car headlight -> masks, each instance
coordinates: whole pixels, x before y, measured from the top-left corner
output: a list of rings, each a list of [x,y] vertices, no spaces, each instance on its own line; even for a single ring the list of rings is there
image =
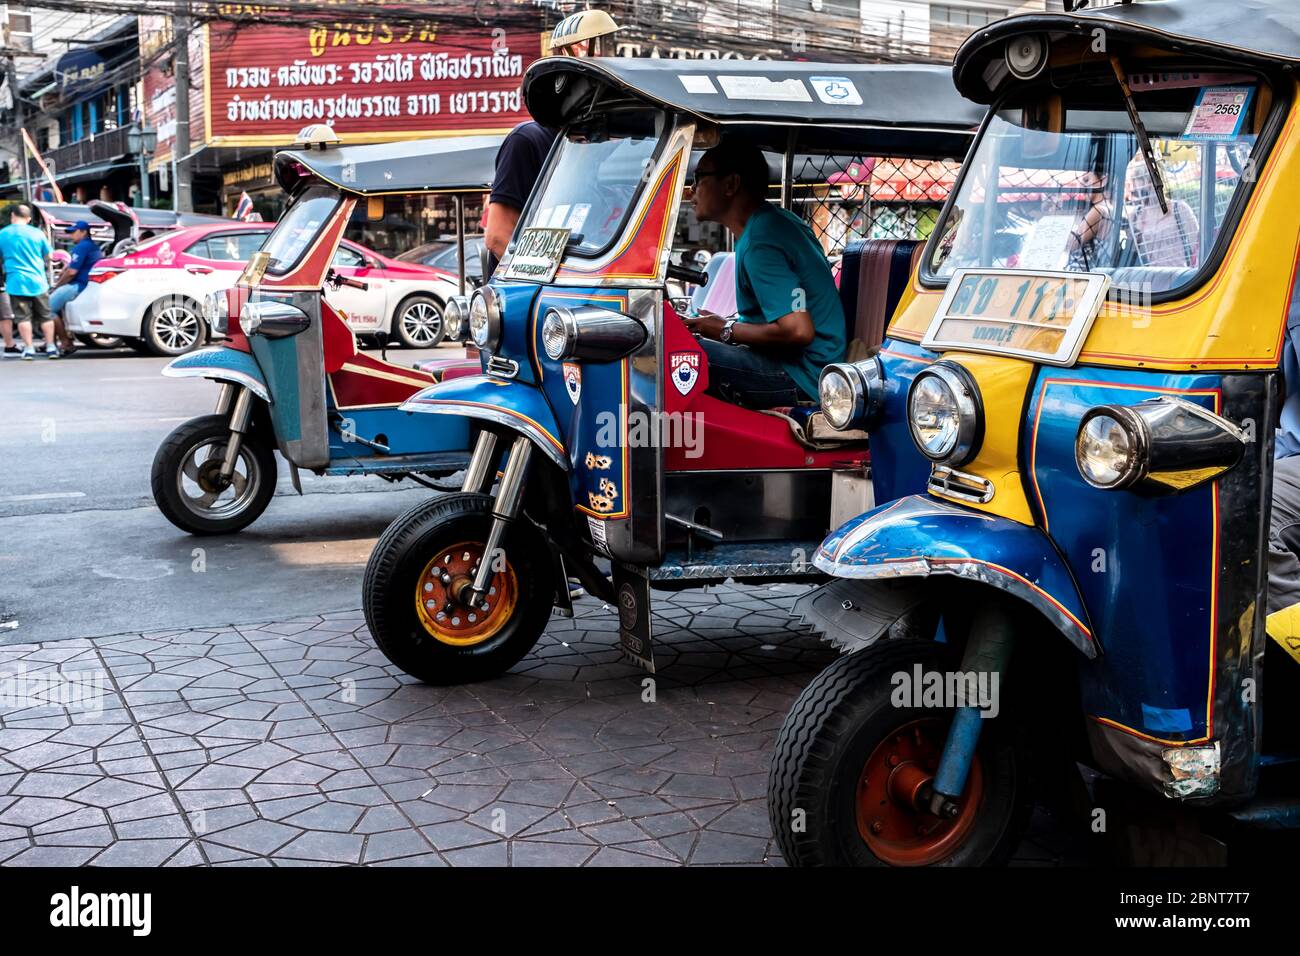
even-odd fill
[[[471,336],[477,348],[487,351],[493,350],[499,345],[501,337],[501,312],[497,296],[490,286],[485,286],[475,292],[470,301],[469,312],[469,323]]]
[[[857,363],[835,363],[824,368],[819,381],[819,399],[820,407],[828,422],[837,430],[870,428],[875,423],[883,406],[884,388],[883,367],[876,356]]]
[[[542,329],[542,340],[544,349],[549,358],[558,361],[572,357],[577,341],[577,329],[572,310],[552,308],[546,313]]]
[[[468,297],[459,295],[450,296],[444,308],[444,324],[446,337],[453,341],[461,340],[468,317],[469,305]]]
[[[1141,471],[1139,450],[1144,444],[1141,421],[1134,422],[1118,408],[1098,408],[1089,412],[1082,421],[1076,439],[1075,448],[1076,462],[1083,479],[1096,488],[1120,488],[1132,483]]]
[[[954,466],[966,463],[976,456],[983,436],[983,416],[978,389],[971,374],[959,365],[944,362],[935,364],[917,376],[911,387],[908,399],[908,420],[913,439],[919,450],[931,460]]]
[[[203,315],[215,334],[225,336],[228,330],[229,310],[226,290],[221,290],[209,293],[204,297],[203,308]]]

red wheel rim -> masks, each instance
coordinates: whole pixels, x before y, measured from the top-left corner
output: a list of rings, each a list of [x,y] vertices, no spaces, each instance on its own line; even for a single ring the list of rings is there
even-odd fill
[[[923,866],[939,862],[955,851],[968,835],[975,822],[983,792],[983,775],[979,755],[974,758],[957,816],[945,819],[916,808],[913,799],[923,784],[930,782],[937,767],[946,735],[947,722],[934,717],[912,721],[893,731],[875,747],[864,765],[856,790],[856,815],[859,834],[873,854],[887,864],[898,866]]]
[[[507,560],[503,569],[490,576],[488,591],[476,607],[465,607],[455,596],[471,581],[483,555],[483,544],[479,542],[462,542],[444,549],[430,560],[418,579],[415,592],[415,605],[419,619],[427,633],[441,643],[462,647],[477,645],[496,635],[509,620],[514,610],[518,594],[518,582],[513,568]]]

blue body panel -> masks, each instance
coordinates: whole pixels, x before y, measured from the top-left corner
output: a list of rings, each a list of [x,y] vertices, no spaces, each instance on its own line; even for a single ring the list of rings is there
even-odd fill
[[[1004,590],[1030,603],[1052,621],[1073,644],[1090,657],[1098,652],[1085,608],[1069,570],[1047,537],[1036,528],[923,495],[912,495],[876,508],[840,526],[825,539],[813,562],[820,570],[838,578],[885,579],[946,574],[976,581]]]
[[[1158,738],[1178,742],[1203,738],[1207,733],[1214,666],[1215,602],[1220,549],[1218,538],[1218,481],[1177,494],[1157,497],[1093,488],[1082,479],[1075,464],[1074,447],[1079,422],[1086,410],[1101,404],[1131,405],[1166,393],[1221,411],[1220,375],[1212,373],[1169,373],[1081,367],[1066,369],[1040,367],[1036,373],[1022,436],[1026,491],[1041,523],[1072,568],[1105,654],[1082,669],[1083,702],[1088,714]]]
[[[223,381],[230,381],[247,387],[265,401],[270,401],[270,393],[266,380],[256,360],[251,354],[227,347],[215,346],[194,351],[175,358],[163,369],[162,374],[172,377],[203,377]]]
[[[472,419],[486,420],[505,425],[528,436],[554,462],[567,470],[568,462],[557,425],[541,389],[531,385],[484,375],[461,377],[433,385],[417,393],[399,407],[401,412],[422,413],[457,416],[463,420]]]
[[[350,434],[386,445],[391,456],[431,455],[433,460],[443,461],[447,452],[467,452],[469,445],[469,422],[462,418],[446,417],[432,421],[394,406],[344,409],[340,413],[346,422],[350,422]],[[340,428],[332,428],[330,434],[330,448],[331,466],[347,464],[355,459],[374,459],[376,451],[361,443],[344,441]]]
[[[267,378],[270,389],[270,414],[277,438],[281,443],[298,440],[302,437],[302,430],[299,385],[299,339],[296,335],[273,340],[261,335],[251,335],[248,340],[259,365],[268,370]]]
[[[911,437],[907,419],[907,396],[913,379],[939,356],[935,353],[901,340],[885,339],[878,356],[884,369],[885,399],[880,423],[871,429],[871,468],[875,501],[888,502],[905,495],[925,491],[932,463],[918,451]]]

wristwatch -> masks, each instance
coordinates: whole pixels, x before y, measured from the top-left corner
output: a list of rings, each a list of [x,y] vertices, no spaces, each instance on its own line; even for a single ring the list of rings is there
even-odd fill
[[[733,327],[738,320],[735,317],[725,320],[719,335],[720,341],[727,344],[731,344],[733,337]]]

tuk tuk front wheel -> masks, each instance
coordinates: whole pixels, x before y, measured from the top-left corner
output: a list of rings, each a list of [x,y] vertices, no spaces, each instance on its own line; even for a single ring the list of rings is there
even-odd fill
[[[394,665],[425,683],[444,686],[487,680],[508,670],[534,646],[550,618],[554,600],[554,570],[551,566],[551,550],[541,532],[522,515],[510,524],[495,562],[487,593],[474,607],[462,602],[463,589],[485,557],[484,546],[492,523],[490,496],[466,493],[445,495],[422,503],[396,519],[380,538],[367,564],[363,584],[364,615],[377,646]]]
[[[919,640],[886,641],[838,659],[814,679],[792,707],[778,736],[769,778],[768,801],[772,830],[787,864],[803,866],[913,866],[934,865],[987,866],[1002,863],[1016,847],[1032,808],[1023,753],[996,718],[985,721],[977,754],[955,817],[941,818],[928,812],[923,797],[938,765],[952,714],[950,709],[895,705],[896,673],[912,678],[919,663],[923,672],[945,673],[958,667],[947,646]]]
[[[151,487],[157,507],[169,521],[182,530],[195,535],[213,535],[240,531],[259,517],[273,498],[277,479],[277,466],[273,448],[259,433],[250,430],[243,438],[232,475],[228,481],[220,479],[220,471],[230,437],[230,423],[225,415],[214,414],[193,419],[177,427],[160,445],[151,468]]]

